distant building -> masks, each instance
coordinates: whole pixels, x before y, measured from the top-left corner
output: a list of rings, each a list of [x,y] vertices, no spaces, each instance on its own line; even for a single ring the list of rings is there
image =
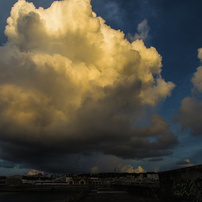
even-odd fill
[[[15,178],[22,179],[22,176],[18,174],[14,174],[13,178],[14,177]]]
[[[147,178],[150,180],[159,180],[159,178],[158,174],[154,173],[156,174],[147,174]]]
[[[22,180],[18,178],[10,177],[5,179],[0,179],[0,185],[6,185],[13,186],[18,185],[22,183]]]
[[[94,185],[103,184],[103,183],[102,179],[98,178],[73,178],[67,182],[69,183],[67,184],[72,185]]]
[[[0,179],[0,185],[6,185],[7,183],[7,179]]]
[[[103,183],[102,179],[98,178],[74,178],[66,177],[66,181],[39,181],[35,182],[35,185],[51,185],[55,186],[60,185],[60,186],[69,185],[98,185],[103,184]]]
[[[67,176],[66,177],[66,182],[69,182],[72,178],[73,177]]]

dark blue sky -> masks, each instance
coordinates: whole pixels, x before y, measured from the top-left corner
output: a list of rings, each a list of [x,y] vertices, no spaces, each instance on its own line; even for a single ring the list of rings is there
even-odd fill
[[[191,80],[196,69],[200,64],[200,61],[197,56],[198,54],[198,48],[202,48],[202,36],[201,38],[202,28],[201,24],[202,22],[202,2],[198,0],[190,1],[175,0],[167,1],[156,0],[152,1],[147,0],[127,1],[111,1],[115,3],[122,13],[115,15],[111,20],[106,10],[106,5],[100,1],[92,1],[93,8],[96,13],[106,19],[106,23],[113,27],[115,29],[123,30],[126,35],[129,33],[133,35],[137,32],[137,25],[145,19],[147,19],[149,27],[150,27],[149,36],[145,41],[147,47],[151,46],[155,47],[162,57],[163,66],[161,76],[167,81],[171,81],[176,84],[176,88],[172,91],[172,95],[156,107],[156,111],[165,117],[170,124],[173,131],[179,137],[180,143],[179,147],[174,151],[172,161],[168,157],[168,162],[163,162],[173,168],[178,158],[186,159],[193,157],[194,164],[202,164],[200,158],[197,158],[200,148],[200,144],[202,140],[200,136],[196,137],[192,137],[187,130],[183,131],[180,130],[180,124],[173,123],[174,115],[179,109],[181,105],[181,101],[188,96],[192,96],[191,89],[194,87]],[[194,150],[199,151],[196,155]]]
[[[190,81],[200,65],[200,61],[198,57],[198,49],[202,47],[202,39],[201,35],[202,31],[202,1],[198,0],[144,0],[91,0],[92,10],[99,16],[106,20],[106,24],[116,30],[120,30],[124,32],[126,38],[133,36],[138,32],[137,28],[138,24],[146,20],[149,27],[149,32],[147,37],[143,39],[147,49],[151,46],[155,47],[158,52],[162,57],[162,63],[163,65],[161,75],[166,82],[171,81],[177,86],[172,90],[171,95],[161,102],[154,108],[147,108],[148,114],[158,114],[164,117],[167,122],[170,126],[170,130],[177,137],[179,144],[169,150],[173,154],[167,155],[162,155],[160,160],[153,161],[149,158],[139,159],[129,159],[124,162],[124,165],[129,164],[135,168],[142,166],[145,170],[150,171],[155,169],[160,170],[177,168],[178,166],[195,165],[202,163],[200,156],[202,152],[201,146],[202,136],[201,128],[197,124],[189,122],[183,122],[183,116],[176,121],[176,117],[179,116],[179,110],[181,106],[181,101],[187,97],[195,97],[200,104],[201,98],[201,94],[195,87],[195,92],[193,93],[194,84]],[[31,169],[40,169],[40,167],[34,167],[37,161],[34,157],[33,163],[27,162],[22,157],[22,162],[18,164],[14,159],[4,157],[0,165],[3,174],[8,174],[16,172],[26,172]],[[17,0],[0,0],[0,42],[2,46],[7,42],[7,38],[4,34],[4,30],[6,25],[6,20],[10,15],[11,8]],[[53,0],[34,0],[29,2],[33,2],[36,8],[41,7],[47,8],[52,4]],[[193,136],[191,132],[195,130],[199,131],[197,135]],[[201,107],[197,115],[202,116]],[[45,166],[44,171],[49,171]],[[201,119],[195,121],[199,123]]]

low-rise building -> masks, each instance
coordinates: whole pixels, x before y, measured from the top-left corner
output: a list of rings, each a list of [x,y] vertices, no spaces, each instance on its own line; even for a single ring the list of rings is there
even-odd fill
[[[73,178],[67,182],[69,183],[67,184],[72,185],[96,185],[101,184],[103,183],[102,179],[98,178]]]

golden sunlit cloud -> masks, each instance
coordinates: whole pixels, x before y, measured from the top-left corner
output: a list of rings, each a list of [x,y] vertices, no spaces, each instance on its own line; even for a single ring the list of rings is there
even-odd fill
[[[99,168],[96,166],[95,166],[91,169],[91,173],[94,174],[100,173],[99,172]]]
[[[124,166],[121,168],[121,172],[134,173],[142,173],[147,172],[140,166],[139,165],[137,169],[132,168],[134,167],[130,165],[125,165],[127,166]]]
[[[166,82],[161,78],[162,57],[154,47],[147,48],[142,40],[137,39],[131,43],[126,39],[122,31],[113,29],[105,24],[105,20],[93,13],[90,0],[71,0],[55,1],[47,10],[41,7],[37,8],[32,4],[23,0],[19,0],[13,7],[4,32],[8,38],[7,44],[0,48],[0,79],[0,116],[1,120],[0,127],[3,132],[1,136],[2,140],[29,144],[38,148],[53,148],[53,151],[63,151],[67,153],[77,153],[87,151],[96,151],[123,157],[137,157],[141,153],[141,157],[168,155],[169,151],[163,151],[178,143],[172,132],[168,132],[168,125],[157,115],[152,118],[151,125],[144,136],[138,136],[140,129],[137,134],[130,129],[145,112],[145,107],[149,106],[154,107],[162,100],[169,96],[175,85],[171,82]],[[147,137],[156,136],[152,131],[155,129],[160,131],[156,143],[150,143]],[[158,121],[165,124],[159,128]],[[163,140],[165,135],[166,141]]]
[[[44,175],[44,172],[42,171],[34,170],[30,170],[27,175],[31,176],[40,174]]]

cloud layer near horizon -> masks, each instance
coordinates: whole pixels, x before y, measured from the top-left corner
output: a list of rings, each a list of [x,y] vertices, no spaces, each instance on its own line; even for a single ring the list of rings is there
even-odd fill
[[[1,134],[0,139],[9,144],[2,144],[0,158],[11,161],[15,158],[22,162],[34,165],[37,161],[34,156],[30,161],[30,156],[40,154],[42,158],[48,161],[53,153],[57,159],[57,153],[61,155],[77,153],[88,154],[95,152],[117,156],[123,158],[133,158],[158,157],[170,154],[169,149],[177,144],[177,139],[169,130],[168,125],[160,115],[152,115],[149,126],[141,127],[134,127],[143,116],[147,106],[154,107],[168,96],[174,87],[173,82],[165,82],[161,77],[161,57],[154,47],[146,48],[142,40],[136,40],[131,43],[126,39],[124,33],[119,30],[115,30],[106,25],[104,20],[93,12],[89,0],[72,0],[56,1],[47,9],[40,8],[36,9],[34,5],[23,0],[19,0],[12,8],[11,15],[8,19],[5,33],[9,42],[0,48],[0,78],[0,128]],[[154,143],[149,141],[150,137],[155,139]],[[20,147],[22,151],[17,153]]]

